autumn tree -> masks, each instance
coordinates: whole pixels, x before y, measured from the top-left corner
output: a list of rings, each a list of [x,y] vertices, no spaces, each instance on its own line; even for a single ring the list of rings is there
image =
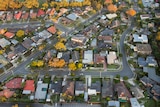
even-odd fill
[[[52,59],[50,59],[48,63],[48,66],[57,68],[61,68],[65,66],[65,62],[64,59],[54,58]]]
[[[114,2],[111,0],[105,0],[105,4],[112,4]]]
[[[48,4],[47,2],[46,2],[42,4],[42,8],[43,10],[47,9],[49,5]]]
[[[57,49],[55,50],[66,50],[66,47],[63,42],[57,42],[54,47]]]
[[[156,40],[160,41],[160,31],[157,33]]]
[[[78,70],[79,69],[82,69],[83,65],[83,64],[79,62],[77,65]]]
[[[35,7],[38,8],[39,7],[39,3],[38,0],[25,0],[25,2],[23,2],[24,6],[30,9],[31,8]]]
[[[136,15],[136,11],[134,9],[130,9],[126,11],[126,15],[127,14],[129,15],[132,16]]]
[[[0,0],[0,10],[7,10],[8,8],[9,0]]]
[[[108,11],[112,12],[116,12],[118,9],[116,8],[118,7],[112,4],[111,4],[107,6]]]
[[[24,31],[22,30],[18,30],[16,34],[17,37],[23,37],[24,35]]]
[[[22,3],[16,0],[10,0],[9,3],[9,8],[13,9],[17,9],[22,7]]]
[[[72,62],[68,64],[68,68],[72,71],[75,71],[77,68],[75,63],[73,62]]]
[[[44,61],[40,60],[35,60],[37,61],[32,61],[30,65],[32,67],[40,67],[44,66]]]

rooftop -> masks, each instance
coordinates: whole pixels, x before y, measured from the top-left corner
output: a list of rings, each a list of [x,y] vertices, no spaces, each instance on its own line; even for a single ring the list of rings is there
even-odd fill
[[[26,80],[25,87],[24,85],[24,90],[28,90],[32,92],[36,91],[35,90],[35,87],[34,80]]]
[[[5,84],[6,87],[12,89],[16,89],[21,88],[22,78],[15,78],[11,80]]]

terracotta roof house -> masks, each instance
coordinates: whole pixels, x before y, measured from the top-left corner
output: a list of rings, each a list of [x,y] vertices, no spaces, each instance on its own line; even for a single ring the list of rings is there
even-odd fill
[[[118,93],[118,100],[121,102],[125,102],[131,98],[132,98],[131,94],[130,93],[126,87],[125,86],[123,82],[122,81],[119,83],[115,84],[115,88],[114,86],[116,92]]]
[[[29,12],[27,12],[23,11],[21,18],[25,20],[27,20],[29,16]]]
[[[99,41],[100,40],[102,40],[106,43],[112,43],[112,36],[98,36]]]
[[[140,79],[140,80],[145,86],[150,87],[152,87],[155,83],[156,85],[156,82],[145,76],[141,78]]]
[[[112,51],[110,51],[108,55],[107,53],[107,63],[110,64],[114,64],[116,59],[117,59],[116,52]]]
[[[7,32],[3,35],[6,36],[8,38],[12,38],[16,35],[15,34],[10,32]]]
[[[39,9],[37,15],[37,17],[43,17],[45,14],[45,12],[41,9]]]
[[[47,31],[53,34],[57,33],[55,32],[57,31],[55,26],[52,26],[48,28]]]
[[[23,11],[20,11],[16,13],[15,12],[14,17],[17,21],[18,20],[21,18],[22,12]]]
[[[103,64],[104,71],[107,67],[106,64],[106,58],[103,56],[98,55],[100,54],[94,54],[94,63],[99,64]]]
[[[48,9],[46,12],[46,14],[50,15],[54,15],[56,11],[55,12],[55,8],[51,8],[53,9]]]
[[[31,94],[31,92],[35,92],[35,87],[34,80],[26,80],[26,82],[22,93],[25,94]]]
[[[105,81],[107,80],[103,80],[102,83],[103,84],[102,87],[102,98],[111,97],[112,98],[114,94],[113,93],[113,84],[111,80]]]
[[[83,81],[76,81],[75,88],[75,96],[79,96],[80,94],[84,94],[86,85]]]
[[[6,96],[4,97],[9,98],[13,96],[14,92],[15,91],[10,91],[10,89],[5,89],[2,91],[0,91],[0,96]]]
[[[5,84],[5,88],[6,87],[10,89],[17,89],[21,88],[22,78],[15,78],[11,80]]]
[[[0,34],[2,35],[7,31],[5,29],[0,29]]]
[[[35,19],[37,17],[37,13],[33,12],[33,10],[30,10],[30,17],[31,19]]]
[[[61,8],[59,14],[58,12],[58,16],[60,16],[67,12],[69,10],[65,8]]]
[[[8,11],[6,18],[7,21],[11,21],[13,18],[13,13],[9,12]]]
[[[150,44],[136,44],[136,46],[135,51],[136,51],[140,54],[150,55],[152,51]]]
[[[26,38],[22,43],[23,46],[27,49],[31,49],[32,47],[33,45],[34,47],[34,43],[30,38]]]

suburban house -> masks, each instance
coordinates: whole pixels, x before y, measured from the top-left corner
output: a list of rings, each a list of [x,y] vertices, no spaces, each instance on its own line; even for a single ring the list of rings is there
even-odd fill
[[[11,21],[13,18],[13,13],[11,12],[7,12],[6,19],[6,21]]]
[[[12,38],[16,35],[15,34],[10,32],[7,32],[3,35],[6,36],[8,38]]]
[[[141,90],[138,86],[134,86],[130,88],[130,92],[131,91],[133,96],[137,99],[144,98],[143,90]]]
[[[84,94],[86,86],[86,84],[82,81],[76,81],[75,88],[75,96],[79,96],[80,94]]]
[[[71,53],[71,57],[74,63],[75,62],[79,62],[80,56],[78,51],[72,51]]]
[[[100,54],[94,54],[94,63],[97,64],[103,64],[104,70],[107,68],[106,64],[106,60],[105,56],[100,56]]]
[[[66,17],[71,20],[74,21],[76,21],[78,17],[75,13],[72,13],[66,16]]]
[[[120,102],[118,101],[108,101],[108,106],[106,107],[120,107]]]
[[[153,98],[157,100],[159,100],[160,98],[160,85],[154,85],[151,90],[152,94],[153,92],[154,97]]]
[[[45,11],[41,9],[39,9],[37,15],[37,17],[44,17],[45,13]]]
[[[28,38],[24,39],[24,41],[22,43],[22,44],[26,49],[30,49],[34,46],[36,46],[36,44],[29,38]]]
[[[30,10],[30,18],[32,19],[36,19],[37,15],[37,13],[32,10]]]
[[[96,95],[101,93],[101,85],[100,81],[96,81],[96,82],[93,83],[93,81],[89,87],[88,85],[88,95]]]
[[[4,38],[1,38],[0,41],[0,46],[3,48],[11,44],[9,41]]]
[[[20,89],[21,87],[22,82],[22,78],[15,78],[11,80],[6,83],[5,86],[6,87],[10,89]]]
[[[31,41],[32,39],[36,44],[37,45],[43,44],[41,43],[45,40],[41,37],[38,36],[38,35],[36,36],[31,37]]]
[[[112,36],[98,36],[99,41],[100,40],[103,40],[105,44],[106,43],[112,43]]]
[[[155,17],[158,18],[160,18],[160,13],[155,13]]]
[[[115,84],[115,88],[114,86],[115,90],[115,92],[119,93],[118,94],[118,100],[121,102],[126,102],[126,101],[130,99],[128,98],[132,98],[132,97],[130,93],[122,81],[119,83]]]
[[[119,26],[120,26],[120,21],[119,20],[116,20],[112,21],[111,25],[108,27],[111,29],[115,28]]]
[[[116,52],[112,51],[110,51],[108,55],[107,53],[107,63],[110,64],[114,64],[116,59],[117,59]]]
[[[14,17],[16,20],[20,20],[22,13],[22,11],[17,12],[19,11],[15,11]]]
[[[113,36],[115,34],[114,30],[107,28],[103,30],[100,34],[100,35],[105,36]]]
[[[40,100],[45,100],[47,95],[48,84],[46,83],[42,83],[44,82],[40,80],[37,82],[37,86],[35,94],[35,99]]]
[[[140,67],[144,67],[147,66],[147,62],[146,62],[145,58],[141,57],[138,57],[138,61],[137,59],[138,64]]]
[[[7,59],[2,55],[0,55],[0,68],[8,64],[9,63]]]
[[[27,20],[29,16],[29,12],[23,11],[22,14],[21,18],[24,20]]]
[[[14,92],[14,91],[9,90],[11,89],[5,89],[2,91],[0,91],[0,97],[5,96],[7,98],[9,98],[13,96]]]
[[[140,15],[141,20],[143,20],[150,19],[152,16],[148,14],[142,14],[144,15]]]
[[[93,64],[93,51],[91,50],[88,50],[84,51],[84,57],[82,61],[84,64]]]
[[[146,7],[150,7],[152,3],[153,5],[154,1],[155,0],[142,0],[143,6]]]
[[[38,34],[39,36],[40,37],[44,39],[47,39],[51,37],[53,35],[46,30],[44,30]]]
[[[112,13],[108,14],[106,14],[106,15],[108,19],[112,19],[117,17],[117,14],[115,13],[110,14]]]
[[[153,56],[147,56],[146,61],[148,65],[149,66],[153,66],[154,68],[157,64],[157,62]]]
[[[78,34],[74,36],[71,38],[71,41],[74,43],[76,43],[80,45],[85,45],[86,44],[88,40],[85,36]]]
[[[149,87],[153,87],[154,84],[156,84],[156,82],[145,76],[140,79],[140,80],[145,86]]]
[[[22,94],[30,94],[34,92],[35,92],[35,87],[34,80],[26,80],[24,88]]]
[[[69,63],[70,58],[71,54],[70,51],[66,51],[68,52],[63,52],[62,57],[60,58],[65,59],[63,60],[67,63]]]
[[[134,48],[134,51],[136,51],[140,54],[143,54],[150,55],[152,51],[150,44],[136,44],[136,48]]]
[[[142,34],[140,37],[138,34],[133,34],[133,42],[148,43],[148,39],[147,35]]]
[[[113,84],[111,80],[103,80],[102,83],[102,98],[111,97],[112,98],[114,94],[112,93],[114,93],[113,90]]]
[[[57,31],[55,26],[51,26],[46,30],[52,34],[55,34],[56,32]]]
[[[141,107],[141,106],[137,100],[136,98],[130,98],[131,107]]]

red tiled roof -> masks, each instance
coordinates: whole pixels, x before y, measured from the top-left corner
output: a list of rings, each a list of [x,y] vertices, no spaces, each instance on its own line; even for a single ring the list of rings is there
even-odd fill
[[[53,34],[57,33],[56,32],[56,30],[55,26],[52,26],[50,27],[46,30]]]
[[[28,11],[27,13],[22,14],[22,19],[27,19],[29,15]]]
[[[3,35],[7,37],[7,38],[11,38],[15,36],[15,34],[10,32],[7,32]]]
[[[15,17],[16,20],[19,20],[22,14],[21,10],[20,12],[16,13],[14,17]]]
[[[11,80],[4,85],[8,88],[14,89],[21,88],[22,78],[15,78]]]
[[[14,93],[14,91],[10,91],[9,89],[4,89],[4,90],[0,92],[0,96],[5,96],[6,98],[10,98]]]
[[[33,18],[31,19],[36,18],[37,14],[38,13],[30,13],[30,18]]]
[[[34,80],[26,80],[26,84],[25,85],[24,90],[29,90],[33,92],[35,91],[35,89]]]
[[[38,16],[45,15],[45,12],[43,10],[39,9],[38,12],[37,16],[40,17]]]

